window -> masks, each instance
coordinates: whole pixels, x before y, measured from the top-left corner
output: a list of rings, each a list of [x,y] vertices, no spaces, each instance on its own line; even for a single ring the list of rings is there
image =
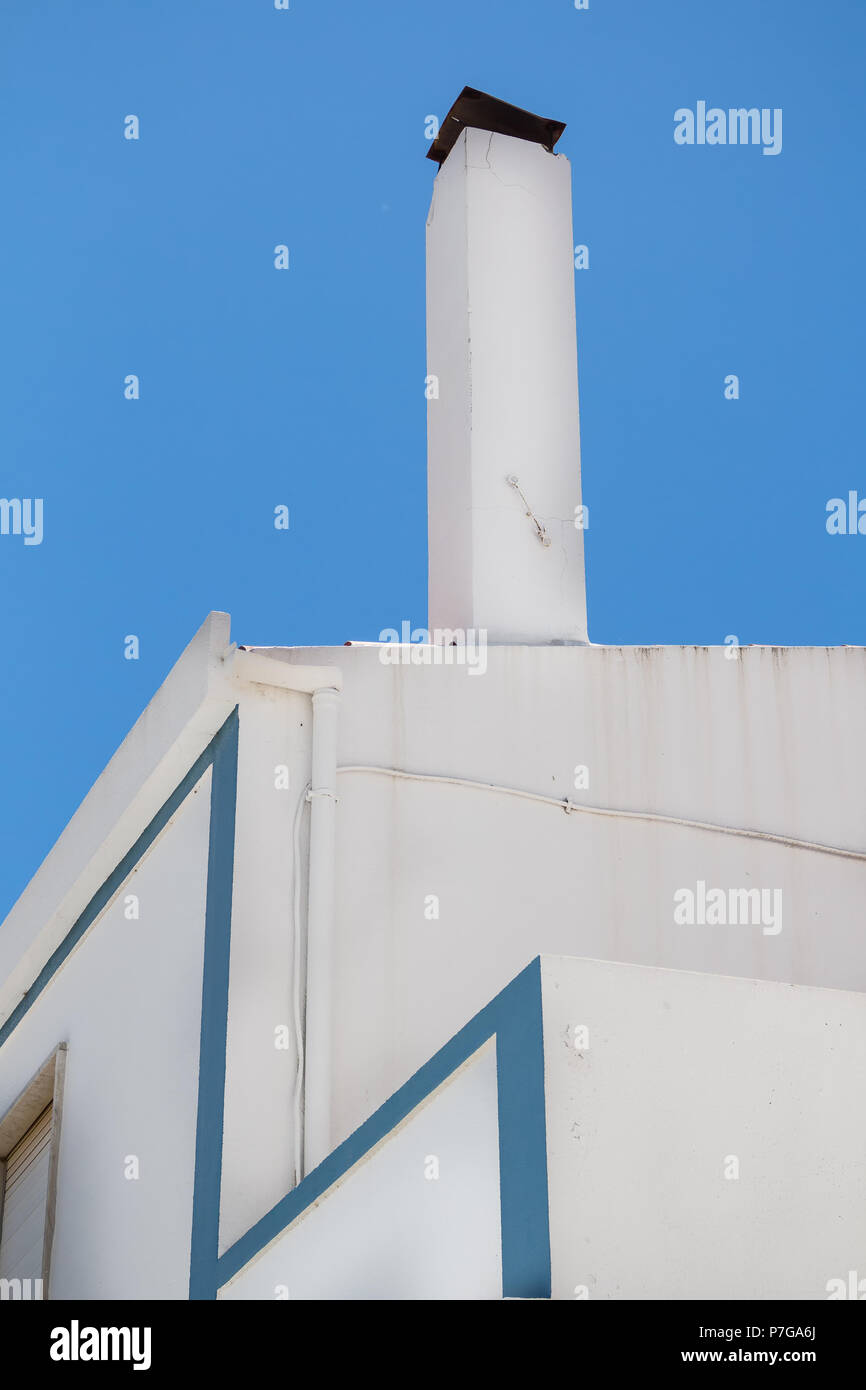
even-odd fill
[[[55,1051],[0,1122],[0,1298],[46,1298],[54,1227],[54,1204],[65,1054],[65,1045]]]

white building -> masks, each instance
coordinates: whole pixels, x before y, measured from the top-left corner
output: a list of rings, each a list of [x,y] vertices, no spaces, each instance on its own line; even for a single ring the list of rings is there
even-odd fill
[[[587,643],[583,574],[569,162],[549,149],[562,128],[466,90],[443,125],[427,236],[431,642],[307,649],[235,647],[226,614],[209,616],[87,796],[0,930],[0,1170],[5,1170],[0,1249],[0,1296],[68,1298],[825,1298],[862,1263],[866,1228],[866,1118],[857,1099],[866,1056],[866,963],[858,898],[866,886],[864,649],[609,648]]]

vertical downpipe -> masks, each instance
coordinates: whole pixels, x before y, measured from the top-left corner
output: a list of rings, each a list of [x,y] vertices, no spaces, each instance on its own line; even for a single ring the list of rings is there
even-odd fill
[[[335,905],[336,786],[338,691],[332,688],[318,688],[312,695],[313,716],[311,789],[308,795],[311,804],[309,853],[304,1111],[304,1173],[314,1169],[331,1151],[333,954]]]

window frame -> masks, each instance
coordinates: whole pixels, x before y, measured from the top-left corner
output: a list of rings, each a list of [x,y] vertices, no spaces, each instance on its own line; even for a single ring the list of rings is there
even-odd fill
[[[57,1046],[0,1118],[0,1232],[1,1236],[5,1193],[6,1159],[47,1107],[52,1106],[49,1164],[41,1272],[39,1276],[42,1280],[41,1299],[50,1297],[50,1270],[54,1235],[58,1165],[67,1051],[66,1041]]]

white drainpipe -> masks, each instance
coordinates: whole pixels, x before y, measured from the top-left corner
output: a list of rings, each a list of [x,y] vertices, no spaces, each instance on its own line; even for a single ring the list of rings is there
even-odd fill
[[[306,796],[310,803],[310,820],[306,949],[306,993],[304,1057],[303,1169],[307,1173],[331,1152],[333,952],[335,913],[336,782],[338,706],[343,674],[337,667],[296,665],[253,651],[236,650],[231,671],[235,681],[259,683],[312,695],[311,784]]]
[[[337,721],[339,694],[336,688],[320,687],[312,694],[313,722],[311,788],[307,795],[311,803],[308,889],[306,1038],[304,1148],[304,1172],[309,1172],[331,1152],[331,1139],[333,952],[335,909],[335,872]]]

